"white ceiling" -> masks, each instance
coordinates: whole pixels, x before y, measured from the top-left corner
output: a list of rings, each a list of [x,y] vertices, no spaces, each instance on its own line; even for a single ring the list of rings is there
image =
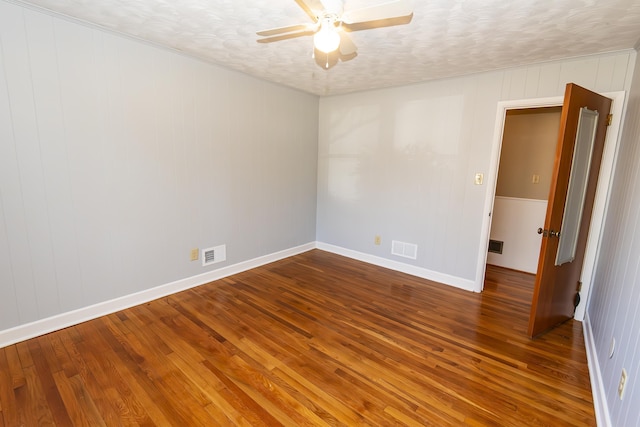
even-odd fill
[[[329,95],[399,85],[556,59],[631,48],[640,40],[640,0],[415,0],[413,20],[407,25],[352,32],[351,37],[358,47],[358,56],[351,61],[341,62],[326,71],[312,59],[312,37],[304,37],[265,44],[257,43],[256,31],[312,21],[293,0],[12,0],[17,3],[37,6],[112,30],[172,48],[220,65],[317,95]],[[383,3],[389,0],[346,0],[345,9]]]

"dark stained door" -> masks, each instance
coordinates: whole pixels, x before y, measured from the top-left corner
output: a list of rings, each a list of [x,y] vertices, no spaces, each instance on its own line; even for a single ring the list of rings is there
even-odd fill
[[[535,284],[528,331],[530,336],[534,337],[573,317],[575,309],[579,283],[584,257],[596,187],[604,145],[611,103],[610,99],[571,83],[566,88],[562,112],[553,173],[544,228],[537,231],[543,235]],[[576,145],[576,137],[579,132],[582,138],[589,132],[585,131],[585,125],[590,119],[594,126],[589,140],[593,142],[593,146]],[[574,164],[574,151],[578,158],[584,159],[590,150],[589,163],[587,168],[578,161]],[[566,204],[573,207],[567,210],[580,213],[577,220],[570,215],[564,218]],[[562,245],[560,258],[558,252],[561,239],[565,239]],[[576,195],[576,188],[584,189]],[[568,194],[572,202],[566,203]],[[572,175],[572,165],[574,169],[574,174],[577,178]],[[569,191],[570,178],[572,183]],[[579,178],[581,171],[583,176]]]

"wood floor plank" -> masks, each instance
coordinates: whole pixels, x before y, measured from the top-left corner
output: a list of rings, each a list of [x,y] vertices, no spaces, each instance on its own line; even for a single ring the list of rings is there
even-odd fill
[[[2,425],[10,426],[13,425],[20,425],[19,420],[19,412],[14,391],[14,381],[13,381],[6,354],[7,347],[0,350],[0,418],[2,421]],[[23,383],[23,387],[26,383],[26,379]]]
[[[225,386],[223,390],[226,392],[225,399],[233,403],[238,410],[242,410],[253,425],[278,426],[284,425],[264,408],[261,406],[236,384],[233,380],[220,370],[218,366],[206,359],[203,364],[207,369],[211,371],[218,380]]]
[[[96,382],[96,386],[100,388],[107,384],[106,390],[115,389],[116,396],[112,403],[116,403],[122,424],[137,424],[141,426],[152,425],[170,425],[170,421],[158,407],[155,402],[147,392],[136,380],[128,366],[122,364],[120,359],[114,352],[95,327],[98,322],[88,322],[75,328],[78,331],[82,330],[86,338],[81,339],[73,338],[71,332],[69,335],[87,367],[92,372]]]
[[[61,371],[53,372],[53,377],[70,418],[72,421],[72,425],[76,426],[89,427],[93,425],[104,426],[105,424],[99,415],[92,399],[86,399],[80,383],[76,379],[78,377],[69,378]]]
[[[112,337],[121,344],[127,344],[122,347],[128,356],[129,366],[135,367],[134,373],[138,382],[145,390],[153,391],[153,400],[157,402],[160,409],[175,418],[174,424],[185,425],[205,425],[204,412],[198,401],[200,396],[191,389],[191,384],[176,377],[176,373],[166,359],[163,348],[156,348],[147,340],[149,333],[122,335],[120,330],[114,322],[117,322],[116,317],[103,318],[110,335],[102,334]],[[172,400],[180,395],[180,405],[175,405]]]
[[[126,385],[132,392],[135,397],[142,405],[156,425],[178,425],[185,422],[176,412],[175,408],[170,404],[161,406],[164,401],[157,396],[155,387],[146,387],[147,382],[138,380],[146,375],[135,362],[135,361],[116,338],[112,336],[102,322],[87,322],[87,325],[79,325],[86,329],[84,341],[105,343],[95,347],[106,349],[101,353],[97,354],[96,358],[104,360],[103,364],[108,367],[103,369],[115,371],[122,379]],[[88,347],[85,351],[90,352]]]
[[[54,425],[54,420],[50,406],[47,401],[40,380],[39,375],[34,365],[24,368],[25,378],[25,386],[15,390],[16,403],[18,407],[20,421],[22,423],[18,425]]]
[[[87,425],[167,426],[172,425],[275,426],[325,425],[336,426],[372,425],[443,426],[595,426],[595,421],[582,328],[578,322],[569,322],[533,341],[526,335],[534,276],[488,265],[484,293],[471,293],[318,250],[314,250],[5,348],[0,350],[0,427],[49,423],[60,426]]]
[[[228,422],[234,425],[248,426],[253,425],[242,415],[242,411],[237,409],[235,405],[226,398],[226,388],[211,371],[203,366],[202,361],[198,363],[191,363],[189,358],[184,358],[179,352],[175,352],[168,356],[176,366],[179,369],[186,375],[193,379],[194,383],[205,393],[210,397],[213,403],[205,407],[209,413],[219,414],[221,421]]]
[[[19,355],[15,346],[10,346],[5,348],[5,354],[7,366],[7,371],[10,377],[12,386],[15,389],[24,386],[26,382],[25,376],[20,361]]]
[[[359,425],[363,424],[364,416],[344,402],[334,396],[321,387],[311,379],[303,375],[295,369],[286,365],[282,365],[274,370],[274,374],[295,389],[316,407],[315,412],[321,416],[324,420],[336,420],[330,425]]]
[[[245,393],[277,419],[284,424],[293,424],[301,426],[317,426],[328,425],[325,420],[316,413],[301,402],[296,400],[288,394],[285,388],[281,386],[274,376],[269,373],[260,370],[258,366],[252,366],[251,359],[245,360],[240,354],[233,357],[238,371],[242,372],[242,375],[236,383]],[[252,381],[244,381],[248,375]]]
[[[70,363],[75,366],[77,374],[64,373],[69,377],[76,375],[82,377],[82,382],[87,388],[106,425],[138,426],[140,421],[144,422],[148,420],[144,411],[132,410],[128,400],[119,392],[118,385],[122,385],[122,381],[117,374],[105,366],[108,361],[102,357],[99,363],[91,352],[83,351],[77,347],[83,342],[76,343],[67,329],[56,333],[69,358]],[[130,390],[125,385],[126,395],[131,396]],[[141,405],[133,405],[134,408],[139,409]]]
[[[60,391],[57,387],[54,376],[57,372],[56,368],[52,369],[48,364],[43,350],[41,349],[38,338],[27,341],[29,359],[34,363],[24,368],[25,374],[33,371],[33,375],[26,378],[32,378],[30,385],[23,394],[26,404],[35,405],[36,408],[42,407],[51,412],[53,419],[56,425],[73,425],[67,409],[64,404]],[[30,415],[34,415],[32,409],[25,412]],[[37,404],[36,401],[46,401],[46,404]],[[16,391],[22,391],[21,388]]]

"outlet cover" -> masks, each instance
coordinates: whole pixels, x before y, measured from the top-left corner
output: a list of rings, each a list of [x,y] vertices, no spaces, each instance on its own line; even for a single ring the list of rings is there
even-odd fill
[[[622,371],[618,388],[618,393],[620,400],[622,400],[624,396],[625,389],[627,381],[627,373],[625,369],[623,367]]]
[[[193,261],[197,261],[199,258],[199,249],[197,248],[193,248],[195,249],[191,249],[190,256],[190,260]]]

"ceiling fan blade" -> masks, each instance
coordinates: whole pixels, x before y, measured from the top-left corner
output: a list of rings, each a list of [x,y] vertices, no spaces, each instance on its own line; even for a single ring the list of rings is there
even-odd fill
[[[345,56],[346,57],[351,56],[357,52],[357,48],[349,35],[341,30],[340,35],[340,43],[339,48],[341,56]]]
[[[316,32],[312,30],[306,30],[304,31],[294,32],[262,38],[257,40],[258,43],[269,43],[284,40],[313,35]]]
[[[358,53],[356,52],[352,52],[351,54],[347,55],[340,55],[340,58],[339,58],[341,62],[346,62],[351,60],[358,56]]]
[[[413,6],[411,0],[396,0],[369,7],[351,10],[346,10],[342,16],[341,20],[346,24],[355,24],[363,22],[383,20],[393,18],[407,16],[411,15],[413,12]]]
[[[297,24],[299,25],[294,25],[282,27],[259,31],[259,32],[255,33],[260,36],[272,36],[277,35],[294,32],[304,31],[311,30],[307,24]]]
[[[323,3],[319,0],[294,0],[305,12],[313,21],[313,22],[317,22],[320,15],[324,8]]]
[[[413,14],[410,15],[392,18],[353,23],[354,24],[343,24],[342,28],[349,32],[365,30],[377,28],[408,24],[413,19]]]

